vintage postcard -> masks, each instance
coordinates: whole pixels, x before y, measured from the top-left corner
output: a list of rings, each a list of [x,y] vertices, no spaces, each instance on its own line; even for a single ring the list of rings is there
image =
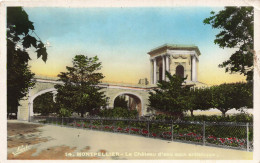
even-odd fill
[[[168,160],[172,161],[183,160],[235,160],[260,161],[256,154],[259,149],[259,96],[260,92],[259,39],[259,27],[260,1],[220,1],[216,3],[208,1],[173,1],[153,1],[134,2],[126,1],[63,1],[1,1],[1,73],[1,109],[2,121],[1,150],[1,161],[22,160],[134,160]]]

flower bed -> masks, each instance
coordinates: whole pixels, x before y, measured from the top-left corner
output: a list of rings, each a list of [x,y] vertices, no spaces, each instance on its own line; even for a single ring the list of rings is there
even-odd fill
[[[218,138],[214,136],[211,135],[207,137],[206,142],[212,144],[221,145],[235,147],[246,148],[246,140],[244,139],[239,139],[234,137],[232,138],[233,137],[227,138]]]
[[[148,136],[149,135],[154,138],[160,138],[169,140],[172,138],[176,140],[181,140],[193,142],[201,142],[202,144],[203,139],[203,135],[194,132],[182,133],[173,133],[169,131],[162,131],[162,132],[154,130],[156,132],[150,132],[146,129],[142,128],[144,129],[134,128],[135,127],[130,128],[126,127],[126,128],[110,126],[106,125],[107,126],[103,126],[103,130],[112,132],[112,131],[124,133],[129,133],[129,131],[133,134],[144,136]],[[223,138],[214,136],[215,135],[209,135],[205,140],[207,144],[212,144],[224,146],[237,147],[242,148],[246,148],[246,141],[245,139],[241,139],[234,137]],[[84,122],[83,126],[84,128],[88,128],[97,129],[97,130],[101,129],[100,126],[96,125],[86,125]],[[74,122],[69,124],[71,125],[70,126],[82,127],[82,124]]]
[[[112,126],[104,126],[103,130],[106,131],[114,131],[114,128],[116,127]]]
[[[203,124],[194,122],[177,123],[142,121],[121,121],[117,119],[116,121],[111,120],[93,119],[82,120],[70,119],[56,119],[56,121],[53,119],[47,118],[46,121],[53,124],[62,125],[60,124],[67,125],[72,127],[81,128],[86,128],[96,130],[102,130],[110,132],[126,133],[148,137],[154,138],[158,138],[168,140],[176,140],[200,143],[202,145],[204,141],[207,144],[223,146],[229,147],[233,147],[246,149],[247,147],[246,137],[247,131],[245,125],[224,123],[224,125],[220,124],[206,124],[203,129]],[[251,150],[253,146],[252,142],[253,142],[252,134],[253,136],[253,128],[251,124],[248,131],[250,146]],[[203,130],[206,136],[203,142]]]
[[[171,139],[172,135],[172,132],[163,132],[161,135],[162,138],[167,139]]]

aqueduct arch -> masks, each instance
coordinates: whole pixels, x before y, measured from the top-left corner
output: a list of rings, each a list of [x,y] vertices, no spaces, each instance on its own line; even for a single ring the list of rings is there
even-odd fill
[[[35,98],[39,96],[48,92],[52,92],[53,94],[53,100],[55,100],[55,95],[57,92],[55,88],[48,88],[50,89],[46,89],[39,92],[35,94],[28,99],[29,103],[29,109],[28,107],[29,111],[29,116],[33,116],[34,114],[33,103]]]
[[[133,110],[137,110],[139,114],[140,117],[142,115],[143,107],[144,109],[142,97],[134,93],[125,92],[121,92],[123,93],[120,93],[113,98],[113,101],[115,101],[116,98],[122,95],[126,95],[130,97],[130,99],[128,99],[130,109]],[[113,108],[114,106],[114,102],[113,103]],[[133,100],[133,101],[131,100],[132,98]]]
[[[152,88],[145,86],[140,85],[136,86],[126,86],[126,85],[102,83],[97,86],[102,87],[103,87],[102,92],[103,90],[108,98],[109,96],[108,106],[109,108],[113,108],[115,98],[123,94],[129,95],[137,100],[137,108],[139,113],[139,117],[147,114],[148,100],[149,92]],[[29,120],[29,116],[33,116],[33,100],[40,95],[45,94],[43,93],[51,92],[55,95],[57,92],[55,88],[54,87],[55,84],[62,84],[62,82],[60,81],[52,80],[40,79],[36,79],[36,83],[34,87],[35,88],[30,89],[28,95],[24,99],[20,100],[20,105],[18,108],[18,114],[17,119],[20,120],[25,120],[25,121]]]
[[[63,82],[52,80],[36,79],[36,82],[34,88],[30,89],[27,96],[18,102],[21,104],[18,107],[17,119],[20,120],[28,120],[29,118],[29,116],[33,116],[33,100],[38,96],[45,93],[49,92],[56,93],[56,89],[54,87],[55,84],[59,84]]]

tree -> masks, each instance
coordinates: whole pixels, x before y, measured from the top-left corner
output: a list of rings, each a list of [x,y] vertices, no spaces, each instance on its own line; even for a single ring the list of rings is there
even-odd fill
[[[222,84],[218,86],[214,86],[210,89],[212,89],[212,105],[215,109],[216,108],[222,112],[222,116],[225,117],[226,112],[234,108],[237,109],[244,108],[242,107],[252,108],[253,106],[253,91],[252,82],[248,82],[250,83],[238,83]]]
[[[117,107],[123,108],[127,109],[128,108],[127,104],[128,102],[125,98],[125,96],[119,96],[115,99],[114,104],[114,108]]]
[[[43,94],[37,97],[34,101],[34,112],[39,113],[40,113],[45,116],[50,114],[51,113],[55,113],[57,112],[56,109],[57,108],[55,102],[53,100],[53,94],[49,92],[44,94]]]
[[[192,118],[193,116],[193,111],[196,110],[207,110],[211,108],[212,108],[212,93],[210,88],[206,87],[204,88],[196,88],[190,89],[190,93],[188,97],[190,101],[188,104],[189,104],[189,107],[188,107],[191,113]]]
[[[73,67],[66,66],[67,72],[61,72],[58,76],[60,81],[62,81],[65,83],[62,85],[54,85],[57,90],[56,100],[60,108],[66,109],[70,111],[74,111],[81,114],[82,118],[87,111],[90,114],[94,114],[102,106],[106,106],[106,102],[107,100],[105,96],[103,91],[101,91],[102,88],[97,86],[101,81],[105,77],[97,71],[101,69],[101,64],[97,56],[93,57],[90,57],[82,55],[76,55],[73,59],[72,64],[73,62]]]
[[[169,81],[161,81],[157,84],[158,88],[153,91],[155,92],[150,92],[149,101],[149,106],[155,110],[171,114],[172,115],[182,116],[183,112],[186,111],[190,104],[189,103],[188,99],[189,91],[189,87],[183,85],[185,78],[180,77],[175,75],[171,75],[170,73],[166,71],[166,76],[168,77]]]
[[[46,49],[43,44],[41,40],[38,40],[31,35],[34,33],[34,29],[33,22],[30,21],[26,12],[20,7],[8,7],[7,10],[7,110],[8,114],[13,113],[17,113],[17,108],[19,105],[19,100],[26,96],[28,90],[34,86],[34,82],[32,80],[34,76],[34,73],[32,73],[28,65],[28,61],[30,60],[29,53],[25,50],[29,48],[34,48],[36,51],[38,59],[40,56],[45,63],[47,59],[47,54]]]
[[[204,19],[204,24],[208,24],[212,25],[212,27],[217,29],[221,29],[220,33],[216,35],[216,40],[215,38],[214,43],[219,45],[222,48],[237,48],[238,50],[230,56],[229,60],[228,60],[219,65],[219,67],[224,68],[226,72],[238,72],[247,76],[247,80],[253,80],[253,54],[254,32],[254,12],[253,7],[225,7],[225,9],[220,11],[216,14],[212,10],[211,14],[213,15],[208,18]]]

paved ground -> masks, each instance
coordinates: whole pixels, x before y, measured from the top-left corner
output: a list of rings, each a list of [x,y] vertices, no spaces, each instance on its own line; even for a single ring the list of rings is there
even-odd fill
[[[8,159],[62,159],[109,159],[107,160],[116,159],[125,159],[129,160],[136,159],[209,159],[217,160],[215,159],[227,160],[231,159],[242,160],[249,160],[253,158],[253,153],[251,152],[203,146],[155,139],[123,134],[119,134],[97,131],[85,130],[55,126],[47,125],[35,125],[26,123],[22,123],[17,121],[8,121]],[[18,126],[20,130],[16,130]]]

